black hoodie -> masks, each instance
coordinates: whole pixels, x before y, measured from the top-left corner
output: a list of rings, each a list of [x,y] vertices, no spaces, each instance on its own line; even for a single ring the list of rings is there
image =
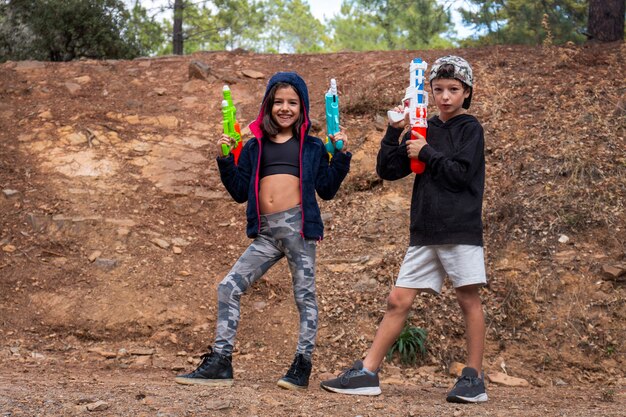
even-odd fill
[[[423,174],[415,176],[411,201],[410,222],[410,246],[453,244],[483,245],[482,204],[485,174],[484,135],[482,126],[474,116],[463,114],[452,118],[444,123],[436,116],[428,120],[427,143],[420,152],[419,159],[427,164]],[[377,159],[377,173],[383,180],[397,180],[412,173],[406,149],[406,142],[410,137],[410,130],[399,143],[402,130],[389,126],[381,144]]]

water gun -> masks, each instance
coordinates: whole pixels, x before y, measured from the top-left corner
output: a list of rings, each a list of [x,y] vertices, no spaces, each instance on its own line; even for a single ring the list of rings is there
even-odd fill
[[[331,135],[337,134],[340,130],[339,123],[339,101],[337,91],[336,79],[330,79],[330,87],[328,91],[325,95],[325,106],[327,130],[327,135]],[[325,146],[327,151],[332,158],[336,150],[341,150],[343,147],[343,140],[336,141],[333,145],[332,139],[328,136],[326,138]]]
[[[229,86],[224,84],[223,91],[222,111],[223,119],[223,128],[226,135],[233,139],[234,143],[231,146],[222,144],[222,154],[225,156],[232,152],[235,159],[235,163],[236,165],[242,148],[241,129],[236,119],[236,109],[233,103]]]
[[[415,58],[410,64],[410,84],[406,91],[403,103],[405,110],[404,112],[389,111],[388,116],[393,122],[397,122],[403,119],[408,111],[411,125],[411,140],[417,139],[417,134],[426,137],[427,129],[427,115],[428,95],[424,88],[424,74],[428,64],[420,58]],[[425,164],[421,161],[417,159],[411,159],[411,169],[414,173],[419,174],[423,173],[425,169]]]

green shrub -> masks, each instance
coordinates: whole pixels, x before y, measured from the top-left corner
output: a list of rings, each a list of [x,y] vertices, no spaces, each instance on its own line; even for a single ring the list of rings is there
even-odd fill
[[[400,357],[400,361],[405,364],[415,364],[418,358],[426,355],[427,351],[426,347],[427,333],[425,329],[419,327],[411,326],[407,323],[398,338],[387,353],[387,360],[392,360],[395,353]]]

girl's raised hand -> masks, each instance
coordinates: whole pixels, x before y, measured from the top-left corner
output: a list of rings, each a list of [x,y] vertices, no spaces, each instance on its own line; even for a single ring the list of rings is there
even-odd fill
[[[222,145],[225,145],[229,147],[233,145],[233,139],[230,138],[230,137],[223,133],[217,141],[218,152],[218,156],[220,157],[224,157],[224,155],[222,149]]]
[[[343,145],[341,150],[339,151],[342,152],[347,152],[348,144],[348,138],[344,131],[340,129],[340,131],[333,135],[329,135],[330,138],[334,145],[337,141],[343,141]]]

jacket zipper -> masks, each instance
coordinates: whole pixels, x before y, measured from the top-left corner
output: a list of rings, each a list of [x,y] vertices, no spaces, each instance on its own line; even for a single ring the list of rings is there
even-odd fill
[[[301,229],[300,234],[303,239],[305,238],[304,232],[305,218],[304,208],[303,189],[303,174],[304,176],[303,167],[303,162],[304,142],[308,125],[307,118],[306,110],[303,108],[304,117],[305,121],[302,127],[300,134],[300,152],[299,156],[300,172],[300,184],[301,206]]]
[[[259,173],[261,160],[262,144],[262,140],[257,138],[257,140],[259,147],[258,157],[255,176],[255,197],[256,201],[257,221],[258,225],[257,226],[257,233],[261,233],[261,217],[259,203]]]

